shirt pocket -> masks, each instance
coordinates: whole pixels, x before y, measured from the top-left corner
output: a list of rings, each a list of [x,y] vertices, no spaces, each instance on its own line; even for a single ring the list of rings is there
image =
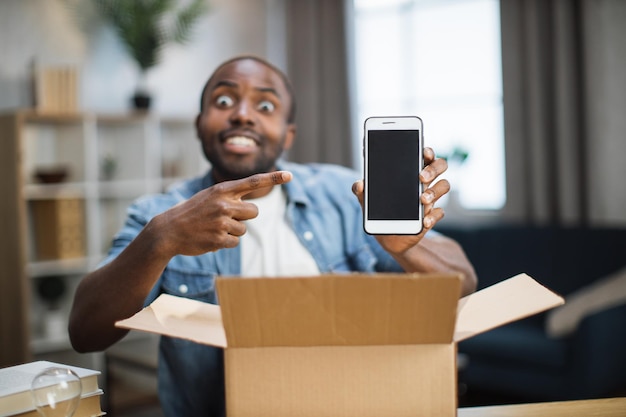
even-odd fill
[[[162,282],[162,288],[163,292],[171,295],[188,298],[205,302],[216,303],[215,286],[216,273],[203,270],[188,268],[182,268],[170,265],[163,271]]]

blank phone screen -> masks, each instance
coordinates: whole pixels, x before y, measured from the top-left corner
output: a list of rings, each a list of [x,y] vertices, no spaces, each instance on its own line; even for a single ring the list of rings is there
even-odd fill
[[[368,145],[368,157],[366,177],[367,187],[368,220],[419,220],[419,193],[420,143],[418,130],[369,130],[367,135]]]

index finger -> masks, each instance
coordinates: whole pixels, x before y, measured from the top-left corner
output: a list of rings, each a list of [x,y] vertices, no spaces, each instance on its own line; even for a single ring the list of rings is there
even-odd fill
[[[233,193],[236,198],[240,198],[247,194],[257,189],[279,185],[289,182],[292,178],[292,174],[287,171],[274,171],[276,172],[263,173],[257,174],[237,180],[222,183],[223,189],[225,191]]]

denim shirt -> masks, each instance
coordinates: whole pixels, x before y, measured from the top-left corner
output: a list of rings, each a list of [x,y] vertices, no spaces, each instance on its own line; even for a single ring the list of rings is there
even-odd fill
[[[314,258],[321,273],[378,272],[398,272],[402,269],[380,246],[373,237],[364,233],[362,223],[362,210],[351,190],[352,184],[360,177],[357,172],[339,166],[323,164],[304,165],[281,162],[278,169],[290,171],[293,175],[292,181],[283,185],[287,195],[287,215],[298,237]],[[194,416],[225,416],[223,353],[221,349],[201,345],[185,340],[163,336],[160,340],[158,374],[160,399],[164,413],[169,417]],[[236,276],[241,273],[240,246],[192,257],[179,255],[172,258],[144,303],[148,306],[161,292],[217,304],[215,276]],[[140,198],[129,208],[126,223],[114,239],[112,248],[105,262],[109,262],[123,250],[148,222],[151,218],[213,184],[211,172],[204,176],[186,181],[164,193]]]

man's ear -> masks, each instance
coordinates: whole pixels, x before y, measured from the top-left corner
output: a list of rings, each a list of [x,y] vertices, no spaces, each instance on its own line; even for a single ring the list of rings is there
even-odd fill
[[[196,117],[195,121],[196,137],[199,139],[201,139],[200,130],[200,122],[202,113],[199,113]]]
[[[283,150],[289,150],[291,147],[295,138],[297,129],[296,125],[293,123],[291,123],[287,125]]]

